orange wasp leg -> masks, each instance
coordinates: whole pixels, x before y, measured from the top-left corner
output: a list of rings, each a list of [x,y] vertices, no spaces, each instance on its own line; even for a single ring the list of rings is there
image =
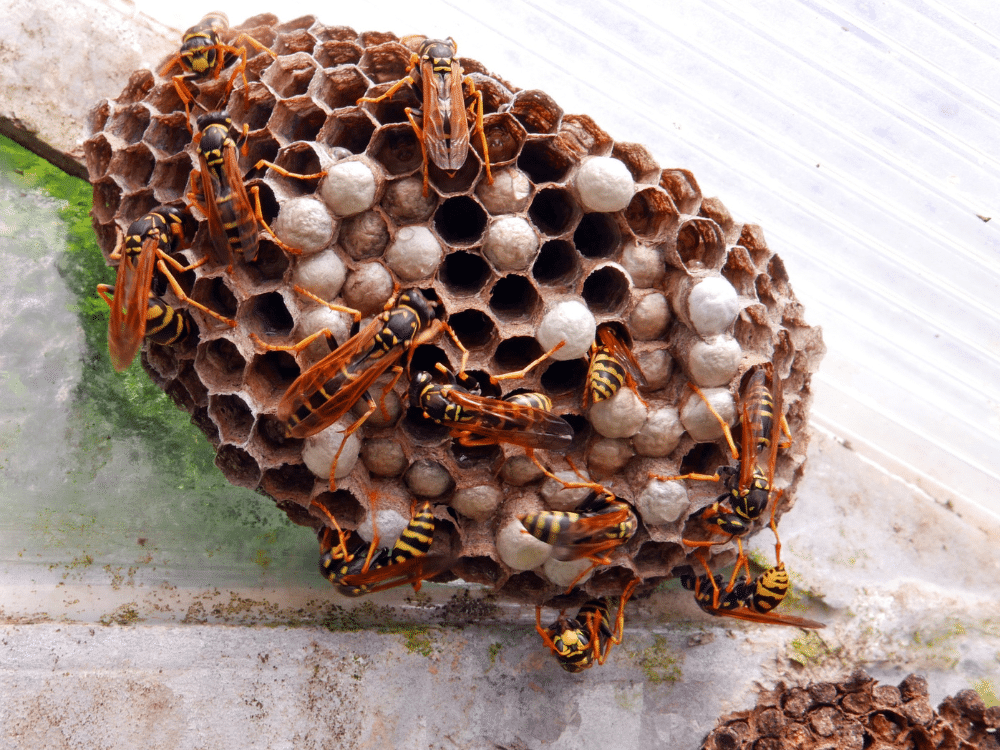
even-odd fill
[[[167,267],[167,262],[179,272],[185,272],[198,267],[206,261],[207,257],[187,267],[182,266],[179,262],[168,255],[158,252],[159,258],[156,266],[166,279],[175,295],[180,302],[200,310],[204,313],[224,323],[230,327],[236,327],[236,322],[210,309],[186,295],[173,275]]]
[[[469,87],[469,96],[474,96],[475,100],[469,107],[469,112],[475,117],[476,127],[479,133],[483,150],[483,159],[486,173],[489,184],[493,184],[493,180],[487,142],[484,130],[483,113],[483,102],[482,93],[476,89],[475,85],[471,77],[466,76],[462,83]]]
[[[543,628],[541,622],[541,612],[542,608],[540,605],[536,607],[536,630],[541,637],[545,646],[549,648],[552,653],[558,655],[559,651],[548,632],[548,630]],[[561,612],[560,617],[562,616],[563,612]]]
[[[263,217],[259,194],[259,186],[255,185],[249,188],[249,192],[253,194],[254,200],[254,215],[256,220],[270,235],[275,244],[288,253],[295,255],[301,255],[302,251],[286,244],[278,238],[270,226]]]
[[[310,179],[319,179],[327,175],[327,171],[319,171],[321,172],[306,175],[290,172],[279,166],[269,161],[262,159],[255,164],[253,169],[258,169],[265,166],[287,178],[301,179],[305,180]]]
[[[565,339],[550,349],[520,370],[514,372],[510,372],[500,375],[492,376],[492,380],[497,381],[523,378],[533,369],[540,364],[565,345]]]
[[[594,613],[588,613],[588,627],[590,631],[594,652],[595,659],[600,667],[607,661],[612,645],[619,645],[623,642],[624,620],[624,607],[641,579],[635,578],[629,582],[621,596],[614,629],[605,646],[603,653],[601,652],[598,632],[600,623],[596,622],[597,618]]]

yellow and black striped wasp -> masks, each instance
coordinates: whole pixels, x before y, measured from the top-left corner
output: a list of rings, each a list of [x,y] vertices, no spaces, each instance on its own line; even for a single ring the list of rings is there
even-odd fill
[[[232,45],[221,42],[221,35],[229,30],[228,17],[219,11],[208,14],[184,33],[180,49],[161,70],[160,75],[166,75],[178,64],[184,72],[172,78],[175,90],[183,102],[188,123],[190,120],[190,104],[195,103],[195,98],[184,85],[187,80],[201,81],[209,77],[216,81],[224,69],[231,66],[238,60],[229,79],[221,101],[227,100],[237,76],[243,76],[244,87],[248,85],[246,74],[247,52],[245,46],[238,46],[243,42],[249,43],[258,50],[275,57],[272,51],[245,33],[238,35]]]
[[[594,567],[610,564],[609,552],[627,542],[635,533],[638,527],[637,517],[628,504],[618,499],[609,490],[592,490],[575,511],[541,511],[524,515],[519,518],[527,533],[554,547],[552,556],[557,560],[566,561],[587,558],[594,564],[583,572],[569,585],[568,591]]]
[[[430,372],[418,372],[412,378],[409,393],[410,403],[421,410],[425,418],[450,428],[451,436],[467,447],[509,444],[523,447],[531,460],[548,476],[560,481],[539,462],[533,452],[538,449],[564,452],[570,447],[574,434],[572,426],[565,420],[551,413],[553,403],[545,394],[531,392],[515,394],[499,399],[482,396],[480,384],[462,369],[457,377],[438,363],[438,368],[449,380],[445,384],[437,383]],[[520,377],[551,354],[554,349],[520,371],[493,377],[494,381]]]
[[[547,629],[541,626],[541,607],[536,607],[536,630],[542,638],[544,645],[550,649],[563,669],[572,673],[580,673],[596,664],[603,665],[606,661],[613,645],[620,645],[623,639],[624,617],[624,607],[640,580],[636,578],[629,582],[621,596],[614,627],[611,626],[610,607],[608,598],[591,599],[582,605],[575,618],[566,617],[562,611],[557,620]]]
[[[314,435],[335,423],[363,398],[369,407],[344,433],[344,440],[361,426],[377,408],[376,400],[368,394],[369,388],[407,352],[410,358],[417,346],[433,341],[447,325],[436,317],[434,306],[420,290],[412,289],[390,299],[384,311],[353,336],[299,376],[287,390],[278,404],[276,417],[286,423],[287,435],[301,439]],[[322,335],[332,336],[325,328],[292,346],[277,346],[266,344],[252,335],[259,345],[269,350],[300,351]],[[334,471],[344,445],[343,441],[331,464],[330,487],[335,490]],[[382,392],[381,400],[395,385],[402,373],[402,368],[397,366],[395,375]]]
[[[585,387],[583,405],[585,409],[601,401],[611,398],[623,387],[632,388],[638,394],[638,387],[647,385],[640,366],[631,350],[619,337],[613,325],[603,322],[597,328],[597,338],[591,348],[589,365]]]
[[[193,322],[185,311],[173,308],[152,290],[156,272],[169,286],[180,302],[197,308],[232,327],[236,323],[189,298],[182,290],[170,269],[183,273],[203,265],[205,259],[186,266],[179,263],[171,254],[191,246],[185,228],[194,222],[182,210],[172,206],[159,206],[131,224],[110,257],[119,261],[114,289],[105,284],[98,285],[97,292],[110,307],[108,342],[109,353],[114,369],[121,372],[130,365],[145,338],[164,345],[176,345],[192,331]]]
[[[363,102],[377,103],[391,97],[404,85],[410,85],[420,103],[420,110],[407,107],[405,111],[421,145],[423,161],[423,195],[428,195],[428,159],[441,169],[451,174],[463,167],[468,157],[470,141],[470,119],[474,120],[471,131],[480,135],[487,180],[493,182],[486,138],[483,123],[483,98],[470,77],[466,76],[456,57],[457,45],[450,36],[447,40],[424,39],[416,52],[412,54],[407,76],[396,83],[382,95],[374,98],[365,97],[358,100],[359,105]]]
[[[373,525],[373,539],[369,544],[355,534],[342,531],[337,521],[325,507],[314,501],[313,505],[320,509],[331,522],[332,527],[324,527],[319,533],[321,552],[319,566],[321,574],[345,596],[355,597],[408,584],[413,585],[415,591],[419,591],[422,580],[433,577],[447,569],[452,561],[450,557],[429,554],[433,541],[435,526],[431,503],[425,502],[413,511],[410,521],[392,548],[380,547],[377,531]],[[374,492],[371,507],[374,514]]]
[[[719,467],[714,475],[690,474],[667,477],[651,474],[653,478],[665,481],[686,479],[721,482],[727,491],[701,513],[701,518],[709,523],[710,531],[727,535],[736,539],[739,553],[736,566],[726,591],[731,593],[740,570],[748,565],[741,537],[750,531],[752,523],[764,513],[770,500],[782,427],[784,419],[782,415],[783,397],[780,380],[774,378],[772,365],[767,363],[753,368],[742,389],[740,398],[741,448],[738,452],[728,426],[696,385],[688,384],[703,400],[722,427],[736,465]],[[776,537],[776,551],[780,562],[780,544],[774,518],[780,492],[771,507],[770,525]],[[721,543],[713,540],[699,541],[683,539],[684,545],[702,548]],[[758,464],[761,452],[767,449],[766,471]]]
[[[683,588],[694,592],[696,601],[702,610],[714,616],[725,616],[760,623],[792,626],[810,629],[825,628],[824,624],[810,619],[775,613],[774,609],[784,600],[790,587],[789,578],[783,562],[766,570],[754,580],[748,575],[730,588],[722,589],[723,582],[721,575],[695,575],[691,573],[682,574],[680,578]]]
[[[192,174],[192,189],[188,196],[189,201],[205,214],[208,220],[209,233],[219,258],[227,258],[230,272],[236,257],[242,255],[245,262],[255,261],[258,250],[258,226],[263,227],[279,247],[292,254],[300,254],[299,250],[287,246],[276,237],[262,215],[258,189],[253,186],[254,202],[252,206],[238,164],[239,152],[246,154],[246,144],[249,128],[246,124],[241,131],[236,128],[229,114],[221,111],[208,113],[196,119],[199,133],[195,140],[201,169]],[[316,179],[324,176],[325,172],[308,175],[300,175],[289,172],[265,160],[260,160],[254,168],[269,167],[288,177],[303,179]],[[199,193],[205,202],[199,201]]]

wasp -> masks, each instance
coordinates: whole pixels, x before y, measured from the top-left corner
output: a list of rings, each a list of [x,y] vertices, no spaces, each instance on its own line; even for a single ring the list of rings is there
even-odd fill
[[[380,547],[377,532],[373,531],[373,538],[370,543],[351,533],[342,531],[336,520],[325,507],[313,502],[330,520],[333,526],[323,528],[319,534],[321,553],[319,564],[320,573],[345,596],[355,597],[407,584],[413,585],[415,591],[419,591],[422,580],[433,577],[447,569],[451,562],[449,557],[429,555],[433,540],[435,525],[431,504],[426,501],[411,514],[410,521],[392,548]]]
[[[207,216],[210,236],[219,257],[228,257],[230,272],[236,257],[241,254],[246,263],[255,261],[258,250],[258,225],[263,227],[271,236],[276,244],[289,253],[296,254],[301,252],[280,241],[263,218],[258,187],[251,187],[255,202],[252,206],[238,164],[238,153],[246,155],[249,126],[245,125],[241,131],[236,128],[227,112],[211,112],[197,118],[198,129],[197,146],[200,169],[192,174],[192,189],[187,198]],[[266,160],[260,160],[254,168],[269,167],[288,177],[311,179],[324,176],[325,172],[308,175],[300,175],[289,172]],[[203,197],[204,203],[199,203],[198,194]]]
[[[289,437],[304,438],[316,434],[339,420],[359,401],[365,399],[368,410],[344,431],[344,440],[361,426],[377,408],[376,401],[367,393],[378,378],[397,363],[405,352],[411,356],[417,346],[434,340],[447,325],[436,318],[434,306],[418,289],[412,289],[391,298],[383,312],[357,333],[299,376],[287,390],[279,402],[276,413],[278,419],[285,422]],[[252,336],[262,347],[272,350],[300,351],[321,335],[332,336],[325,328],[292,346],[276,346],[263,343],[258,337]],[[402,373],[402,368],[398,366],[394,377],[383,390],[380,400],[394,387]],[[330,486],[335,489],[334,473],[343,445],[343,441],[331,465]]]
[[[623,387],[628,387],[638,392],[638,387],[647,385],[640,366],[631,350],[620,338],[612,325],[604,323],[597,327],[597,338],[591,347],[589,364],[585,387],[583,405],[585,409],[594,404],[612,397]]]
[[[553,547],[553,558],[564,561],[588,558],[593,564],[591,568],[583,571],[569,586],[568,591],[590,570],[599,565],[608,565],[611,561],[606,554],[628,541],[635,533],[638,527],[637,517],[628,504],[617,499],[612,493],[602,488],[601,492],[593,489],[574,512],[554,511],[543,511],[523,515],[519,519],[528,533]]]
[[[451,436],[467,447],[507,444],[523,447],[531,460],[548,476],[560,481],[539,462],[533,452],[538,449],[565,452],[571,444],[574,434],[571,424],[551,413],[553,406],[551,400],[542,393],[523,393],[510,395],[503,399],[482,397],[480,385],[474,378],[460,370],[459,378],[439,364],[437,368],[447,376],[448,382],[444,384],[436,383],[429,372],[418,372],[413,376],[409,391],[409,398],[412,405],[420,409],[425,417],[451,429]],[[550,355],[551,350],[521,371],[494,377],[494,381],[508,378],[512,376],[521,377],[534,366]]]
[[[760,378],[755,370],[749,378],[740,396],[741,449],[737,450],[728,426],[696,385],[688,384],[702,399],[721,424],[736,466],[720,466],[714,475],[692,474],[666,477],[650,474],[653,478],[664,480],[693,480],[721,482],[727,491],[701,513],[701,518],[710,523],[710,530],[736,538],[739,553],[736,567],[726,590],[731,593],[741,567],[749,566],[740,538],[750,530],[752,523],[764,513],[770,499],[780,440],[779,433],[784,419],[772,416],[782,414],[782,391],[780,381],[773,377],[773,369],[769,363],[756,367],[764,375]],[[771,508],[770,526],[776,537],[776,554],[780,563],[780,541],[774,519],[775,512],[780,496],[780,491]],[[714,541],[694,541],[683,539],[684,544],[691,547],[709,547],[719,543]],[[767,450],[766,472],[759,464],[759,448]],[[766,382],[772,380],[773,398]]]
[[[172,78],[175,90],[184,104],[187,119],[190,123],[190,104],[195,102],[195,97],[191,95],[184,84],[186,80],[203,80],[210,76],[212,80],[217,80],[223,70],[239,60],[228,80],[222,101],[228,98],[237,76],[243,76],[244,87],[248,85],[246,74],[247,52],[245,46],[235,46],[221,42],[221,35],[229,30],[228,16],[220,12],[212,12],[184,33],[179,52],[171,58],[161,71],[160,75],[165,75],[178,64],[184,72]],[[260,51],[266,52],[274,58],[273,52],[245,33],[241,33],[234,41],[234,45],[247,42]]]
[[[824,624],[807,618],[778,614],[772,611],[784,600],[790,587],[788,575],[783,562],[766,570],[754,580],[748,575],[723,594],[720,590],[723,583],[721,576],[695,575],[691,573],[682,574],[680,578],[683,588],[694,592],[696,601],[703,610],[711,615],[731,617],[760,623],[785,625],[813,629],[825,628]]]
[[[536,607],[536,630],[542,638],[544,645],[550,649],[563,669],[572,673],[579,673],[591,667],[595,662],[601,666],[606,662],[612,645],[620,645],[623,639],[624,617],[624,607],[639,581],[637,577],[627,585],[621,596],[614,627],[611,627],[610,604],[607,598],[592,599],[582,605],[575,618],[569,618],[561,611],[557,621],[545,630],[541,623],[541,607]]]
[[[184,210],[170,206],[160,206],[132,223],[125,234],[121,236],[110,258],[119,260],[114,288],[104,284],[98,285],[97,292],[110,307],[108,342],[109,352],[114,370],[121,372],[130,365],[145,338],[164,345],[177,344],[193,330],[193,322],[186,312],[173,308],[152,291],[157,270],[181,302],[199,309],[232,327],[236,323],[192,300],[183,292],[170,269],[183,273],[203,265],[205,259],[184,267],[171,254],[190,246],[190,238],[186,232]]]
[[[423,195],[428,196],[428,160],[450,174],[460,169],[467,161],[470,141],[470,119],[473,123],[471,132],[480,136],[487,179],[492,185],[493,181],[483,121],[483,98],[470,77],[466,76],[456,57],[457,45],[451,37],[445,40],[424,39],[416,52],[412,54],[406,76],[377,98],[362,97],[358,102],[377,103],[391,97],[404,85],[409,85],[420,103],[420,109],[406,108],[405,112],[421,146],[423,165]]]

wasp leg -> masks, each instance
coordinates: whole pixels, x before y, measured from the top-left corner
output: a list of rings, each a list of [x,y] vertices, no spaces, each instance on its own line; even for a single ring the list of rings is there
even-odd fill
[[[599,638],[594,638],[595,648],[594,654],[598,665],[603,665],[606,661],[612,645],[619,645],[623,642],[624,620],[624,608],[641,579],[639,578],[633,578],[627,585],[620,598],[618,610],[616,618],[615,626],[602,654],[600,653]],[[591,613],[591,618],[596,617]]]
[[[254,197],[254,202],[255,218],[258,222],[271,236],[275,244],[288,253],[295,255],[301,255],[302,251],[289,246],[279,239],[272,229],[267,223],[263,217],[259,194],[259,186],[255,185],[249,188]]]
[[[693,383],[689,382],[688,387],[692,389],[702,400],[707,408],[720,424],[732,454],[733,459],[738,461],[740,457],[739,453],[732,436],[729,426],[713,406],[698,386]]]
[[[301,179],[305,180],[310,179],[318,179],[326,176],[327,172],[323,171],[316,173],[306,175],[290,172],[279,166],[262,158],[254,165],[254,169],[258,169],[265,166],[287,178]]]
[[[331,463],[329,486],[330,491],[336,491],[336,483],[335,472],[342,452],[346,444],[347,439],[362,426],[376,409],[377,405],[374,399],[366,392],[363,397],[367,404],[367,410],[357,420],[341,433],[342,437],[340,445]]]
[[[363,316],[361,312],[355,309],[343,306],[336,305],[326,301],[298,285],[294,285],[293,288],[296,292],[310,299],[315,302],[323,305],[334,311],[346,313],[352,316],[355,323],[359,322]]]
[[[690,480],[720,482],[721,478],[719,474],[709,475],[694,473],[682,475],[673,475],[667,476],[663,475],[659,475],[653,472],[649,472],[648,477],[660,481],[675,481],[691,479]]]
[[[471,77],[467,76],[462,82],[469,87],[469,92],[467,96],[474,97],[475,101],[470,104],[469,109],[470,113],[475,117],[475,128],[479,133],[483,150],[483,159],[487,177],[489,184],[493,184],[493,180],[487,142],[484,130],[483,115],[483,100],[482,93],[476,89],[475,85]]]
[[[541,606],[536,606],[536,630],[541,637],[545,646],[549,648],[552,653],[558,654],[558,650],[547,629],[544,629],[541,624]]]
[[[235,321],[224,316],[210,309],[187,296],[183,291],[173,275],[167,267],[167,261],[180,271],[184,271],[197,267],[207,259],[204,259],[186,269],[168,255],[160,254],[160,258],[157,263],[157,268],[167,280],[172,290],[179,301],[189,306],[193,307],[233,328],[237,325]]]
[[[547,351],[535,360],[530,363],[520,370],[503,374],[491,377],[496,381],[524,378],[531,370],[544,361],[566,344],[565,339]]]
[[[404,111],[413,128],[420,146],[422,154],[423,174],[423,196],[427,197],[429,193],[429,163],[424,140],[424,132],[421,126],[417,122],[413,115],[413,108],[407,107]]]

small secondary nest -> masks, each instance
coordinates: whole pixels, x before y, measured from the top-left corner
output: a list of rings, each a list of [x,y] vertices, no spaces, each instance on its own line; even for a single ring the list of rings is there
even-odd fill
[[[719,726],[709,734],[702,746],[703,750],[777,750],[785,748],[800,750],[846,750],[910,748],[947,748],[951,750],[1000,750],[996,732],[1000,725],[1000,707],[986,708],[983,699],[974,690],[965,690],[943,701],[936,712],[930,705],[927,681],[922,676],[909,675],[898,686],[880,685],[862,670],[857,670],[841,683],[815,683],[802,687],[790,687],[780,684],[772,691],[762,691],[755,709],[733,713],[719,719]]]
[[[260,351],[248,334],[286,345],[328,326],[342,343],[349,334],[349,318],[324,309],[292,290],[300,284],[328,301],[378,314],[396,283],[435,296],[444,317],[470,352],[469,371],[497,375],[518,369],[547,349],[535,337],[542,323],[570,312],[584,317],[583,338],[505,389],[543,391],[576,431],[569,457],[637,511],[641,528],[582,586],[590,596],[618,593],[636,574],[653,583],[693,564],[681,537],[705,537],[704,522],[694,515],[723,491],[712,482],[651,482],[649,473],[710,472],[730,459],[717,425],[684,409],[699,406],[689,380],[714,394],[713,404],[734,420],[733,396],[745,371],[769,361],[784,385],[784,403],[794,445],[780,452],[775,485],[785,488],[778,517],[792,506],[807,447],[810,379],[824,351],[819,329],[807,325],[781,260],[767,247],[760,227],[735,221],[717,198],[705,198],[689,170],[660,167],[642,145],[616,142],[587,115],[566,114],[545,92],[519,90],[468,58],[459,59],[483,95],[494,182],[489,185],[478,151],[453,176],[430,167],[430,194],[422,196],[421,148],[404,114],[408,89],[379,104],[356,104],[361,96],[376,96],[405,76],[412,50],[393,35],[326,26],[307,16],[284,24],[265,14],[229,31],[224,42],[245,31],[278,54],[252,53],[246,75],[223,102],[226,79],[188,85],[207,109],[227,109],[237,126],[249,125],[249,154],[239,160],[249,185],[259,186],[265,218],[302,256],[288,255],[261,232],[259,258],[228,271],[216,258],[179,280],[190,297],[238,322],[233,330],[192,309],[199,330],[196,344],[174,348],[148,343],[141,358],[148,374],[203,431],[217,450],[217,465],[232,483],[268,494],[296,523],[318,528],[325,522],[312,501],[325,505],[346,529],[357,529],[370,514],[370,499],[406,520],[414,496],[432,501],[438,522],[434,547],[456,557],[449,575],[494,586],[503,595],[540,603],[559,593],[567,583],[566,565],[519,549],[518,516],[537,509],[572,507],[514,445],[468,450],[406,409],[406,377],[387,401],[388,420],[378,413],[359,430],[360,446],[341,461],[358,459],[333,493],[302,456],[309,441],[287,438],[274,410],[291,381],[328,351],[321,342],[297,355]],[[94,108],[85,154],[95,194],[93,224],[106,257],[114,248],[116,233],[160,204],[182,205],[198,162],[181,101],[169,79],[144,69],[135,73],[121,95]],[[624,389],[599,421],[581,406],[594,325],[612,321],[636,355],[648,382],[644,407]],[[445,335],[417,350],[415,368],[459,364],[459,350]],[[295,173],[330,172],[319,186],[251,167],[266,158]],[[214,255],[204,220],[187,259]],[[713,547],[714,566],[734,560],[733,544]],[[542,452],[540,458],[556,472],[569,470],[563,457]]]

